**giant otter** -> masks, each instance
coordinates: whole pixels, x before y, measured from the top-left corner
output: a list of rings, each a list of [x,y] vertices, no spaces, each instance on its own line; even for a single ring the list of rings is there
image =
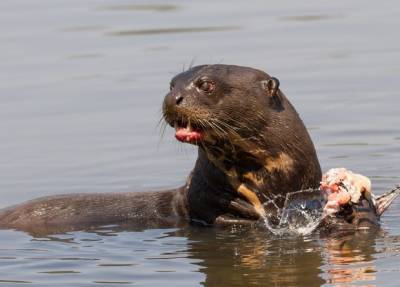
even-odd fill
[[[189,176],[185,185],[175,190],[143,193],[74,194],[41,198],[3,210],[0,214],[0,227],[33,231],[37,229],[46,230],[60,230],[75,229],[94,225],[132,222],[158,224],[176,222],[180,220],[200,222],[206,224],[226,224],[238,222],[255,222],[271,211],[267,203],[273,198],[278,206],[284,203],[281,199],[287,192],[318,187],[321,179],[321,170],[313,144],[307,131],[297,112],[280,89],[278,80],[263,72],[252,68],[229,65],[204,65],[194,67],[175,76],[170,83],[170,90],[165,98],[163,106],[163,115],[166,122],[176,129],[176,138],[180,141],[198,146],[198,157],[194,168]]]

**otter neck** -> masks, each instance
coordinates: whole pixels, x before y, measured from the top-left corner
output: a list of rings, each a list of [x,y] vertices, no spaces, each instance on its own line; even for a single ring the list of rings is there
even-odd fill
[[[253,184],[260,188],[263,181],[267,182],[272,172],[282,172],[289,173],[293,167],[294,161],[289,144],[282,146],[275,144],[267,144],[263,138],[254,138],[250,139],[242,139],[226,141],[213,142],[213,144],[199,146],[199,155],[206,158],[229,179],[235,179],[241,182],[249,181],[251,176],[257,177],[257,180],[253,179]]]
[[[245,139],[235,142],[215,143],[212,145],[204,145],[199,148],[199,158],[208,163],[207,174],[209,185],[221,189],[220,185],[223,184],[223,190],[227,190],[231,193],[253,205],[261,217],[265,215],[263,204],[271,199],[280,205],[283,205],[284,199],[283,193],[299,190],[305,187],[311,187],[305,179],[308,164],[291,154],[291,146],[282,146],[267,142],[261,138],[256,139],[250,140]]]
[[[205,159],[209,162],[209,166],[213,168],[207,168],[207,177],[211,186],[215,186],[219,184],[223,185],[223,190],[227,190],[233,195],[244,200],[253,207],[255,211],[262,219],[266,214],[263,203],[270,199],[272,194],[265,192],[265,186],[269,179],[269,173],[263,171],[269,168],[270,161],[266,161],[267,153],[258,148],[254,149],[251,144],[246,144],[246,152],[242,146],[232,146],[221,151],[221,148],[217,146],[199,148],[199,157]],[[278,165],[273,162],[274,168]],[[283,157],[278,160],[282,161]]]

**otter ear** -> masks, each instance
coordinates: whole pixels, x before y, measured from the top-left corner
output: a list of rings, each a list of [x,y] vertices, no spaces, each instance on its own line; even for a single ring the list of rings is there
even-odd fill
[[[273,77],[271,77],[271,78],[267,80],[261,81],[262,87],[263,89],[267,91],[268,95],[272,97],[276,96],[278,92],[280,83],[278,79]]]
[[[273,77],[270,78],[270,79],[262,81],[261,82],[262,87],[270,98],[270,106],[279,111],[283,110],[282,97],[281,92],[280,94],[279,88],[280,84],[278,79]]]

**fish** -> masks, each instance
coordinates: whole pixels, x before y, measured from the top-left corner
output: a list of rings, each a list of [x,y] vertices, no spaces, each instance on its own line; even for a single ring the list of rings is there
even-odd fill
[[[379,228],[381,217],[400,194],[400,185],[396,186],[391,190],[381,195],[377,196],[373,194],[371,181],[368,177],[353,172],[344,168],[335,168],[327,171],[323,176],[319,188],[287,193],[284,206],[280,211],[276,225],[267,224],[269,228],[275,233],[280,234],[287,232],[300,234],[304,235],[319,230],[329,231],[348,230],[362,230],[375,228]]]

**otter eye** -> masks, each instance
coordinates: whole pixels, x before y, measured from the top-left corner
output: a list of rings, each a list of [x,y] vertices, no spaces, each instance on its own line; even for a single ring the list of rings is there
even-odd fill
[[[174,87],[175,86],[173,82],[171,82],[170,85],[170,90],[171,92]]]
[[[215,84],[213,82],[204,80],[202,81],[200,81],[198,85],[198,88],[203,91],[207,93],[209,93],[213,92],[215,88]]]

